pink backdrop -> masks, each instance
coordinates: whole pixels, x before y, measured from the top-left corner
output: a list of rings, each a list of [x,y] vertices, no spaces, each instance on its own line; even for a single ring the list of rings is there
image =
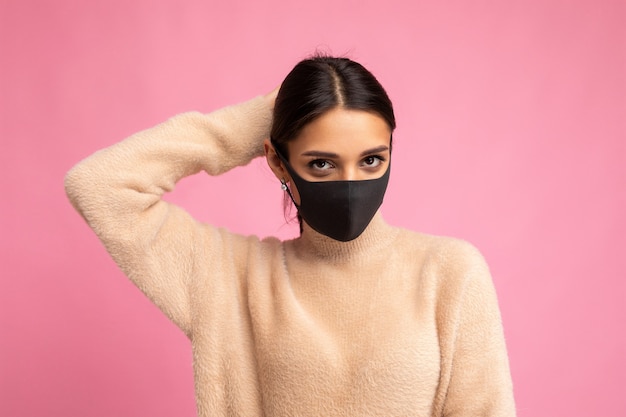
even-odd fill
[[[207,111],[271,90],[298,60],[317,49],[348,55],[368,66],[387,88],[395,104],[398,119],[391,186],[383,210],[388,222],[424,232],[458,236],[477,244],[490,263],[500,300],[520,416],[589,416],[622,417],[626,414],[626,307],[626,82],[626,3],[619,1],[460,2],[320,0],[314,2],[162,0],[88,1],[0,1],[0,156],[2,200],[0,222],[0,416],[193,416],[195,411],[189,341],[122,276],[92,233],[66,201],[62,185],[64,173],[81,157],[187,109]],[[258,161],[218,179],[199,176],[184,180],[170,197],[198,217],[243,233],[293,235],[293,227],[283,225],[280,188],[264,164]]]

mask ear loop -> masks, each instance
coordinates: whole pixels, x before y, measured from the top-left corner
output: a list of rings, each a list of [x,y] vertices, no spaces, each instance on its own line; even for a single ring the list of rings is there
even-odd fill
[[[287,193],[292,201],[295,207],[298,208],[298,206],[295,201],[291,192],[284,179],[282,179],[280,180],[281,184],[281,189]]]

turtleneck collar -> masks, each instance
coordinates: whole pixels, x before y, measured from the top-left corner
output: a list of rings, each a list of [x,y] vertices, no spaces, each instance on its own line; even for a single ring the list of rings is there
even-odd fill
[[[373,218],[363,233],[357,238],[347,242],[338,241],[322,234],[314,230],[304,222],[302,235],[291,242],[296,253],[301,258],[306,258],[313,257],[330,261],[340,262],[349,260],[364,256],[373,251],[384,247],[390,244],[395,238],[399,230],[387,224],[384,220],[379,210]]]

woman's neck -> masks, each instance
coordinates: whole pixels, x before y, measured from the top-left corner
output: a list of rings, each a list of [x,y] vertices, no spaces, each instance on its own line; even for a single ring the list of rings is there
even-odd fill
[[[331,262],[344,262],[364,256],[373,251],[388,245],[395,237],[398,230],[388,225],[384,220],[379,210],[376,214],[362,234],[353,240],[346,242],[337,241],[314,230],[305,222],[302,223],[303,228],[302,235],[291,242],[298,257],[303,258],[313,257],[319,260],[325,260]]]

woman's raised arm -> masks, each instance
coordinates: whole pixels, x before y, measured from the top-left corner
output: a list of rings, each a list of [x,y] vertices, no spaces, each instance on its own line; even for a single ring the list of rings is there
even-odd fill
[[[114,260],[129,277],[167,316],[189,335],[190,331],[190,315],[188,285],[194,271],[195,255],[205,241],[218,246],[221,241],[219,231],[201,227],[186,211],[161,199],[163,194],[172,190],[178,180],[203,170],[212,175],[218,175],[234,167],[244,165],[263,153],[263,139],[268,137],[271,124],[274,92],[243,103],[221,109],[207,115],[195,112],[178,115],[150,129],[138,133],[117,144],[97,152],[76,165],[67,175],[65,181],[66,192],[73,205],[98,236]],[[207,241],[206,233],[214,234]]]

